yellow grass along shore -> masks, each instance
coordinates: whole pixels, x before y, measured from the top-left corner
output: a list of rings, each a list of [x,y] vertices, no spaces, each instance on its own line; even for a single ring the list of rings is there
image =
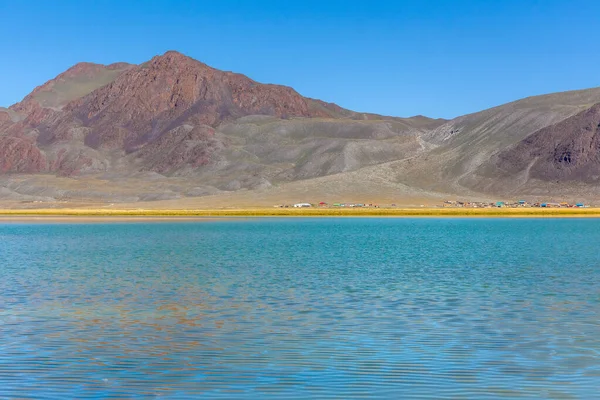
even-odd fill
[[[61,208],[59,209],[0,209],[0,215],[3,219],[23,217],[269,217],[284,216],[288,217],[349,216],[432,217],[600,217],[600,208],[446,208],[260,208],[216,209],[145,209],[141,208],[119,209],[93,208]]]

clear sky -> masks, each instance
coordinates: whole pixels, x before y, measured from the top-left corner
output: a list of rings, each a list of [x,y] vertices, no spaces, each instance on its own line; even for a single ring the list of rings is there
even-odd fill
[[[1,61],[0,66],[0,106],[7,106],[18,101],[34,88],[80,61],[107,63],[122,61],[140,63],[173,48],[217,68],[243,73],[258,81],[292,86],[303,95],[332,102],[353,110],[401,116],[422,115],[448,118],[479,110],[531,95],[600,86],[600,0],[462,0],[365,1],[341,0],[155,1],[151,0],[39,1],[0,0]]]

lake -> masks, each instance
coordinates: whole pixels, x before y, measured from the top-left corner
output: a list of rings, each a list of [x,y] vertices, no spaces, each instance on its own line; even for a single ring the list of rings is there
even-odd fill
[[[268,218],[172,222],[63,224],[41,223],[0,223],[0,397],[74,398],[149,397],[178,398],[420,398],[424,399],[549,398],[598,398],[600,379],[600,219],[325,218]]]

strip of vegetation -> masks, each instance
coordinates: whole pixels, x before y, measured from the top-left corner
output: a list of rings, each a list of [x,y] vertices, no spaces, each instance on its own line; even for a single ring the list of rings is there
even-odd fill
[[[222,216],[324,216],[439,216],[492,217],[490,216],[507,217],[536,216],[542,217],[565,216],[591,216],[600,217],[600,208],[568,208],[553,209],[535,208],[509,209],[501,208],[479,209],[451,208],[367,208],[340,209],[318,208],[253,208],[251,209],[207,209],[203,210],[183,209],[156,210],[148,209],[14,209],[0,210],[0,216],[102,216],[177,217]]]

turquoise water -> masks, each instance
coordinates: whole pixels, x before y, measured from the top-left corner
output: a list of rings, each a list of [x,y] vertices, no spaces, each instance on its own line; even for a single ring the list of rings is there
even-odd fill
[[[143,397],[184,398],[354,398],[358,397],[443,399],[448,398],[600,398],[600,220],[592,219],[263,219],[168,223],[88,224],[0,224],[0,397],[76,398]]]

